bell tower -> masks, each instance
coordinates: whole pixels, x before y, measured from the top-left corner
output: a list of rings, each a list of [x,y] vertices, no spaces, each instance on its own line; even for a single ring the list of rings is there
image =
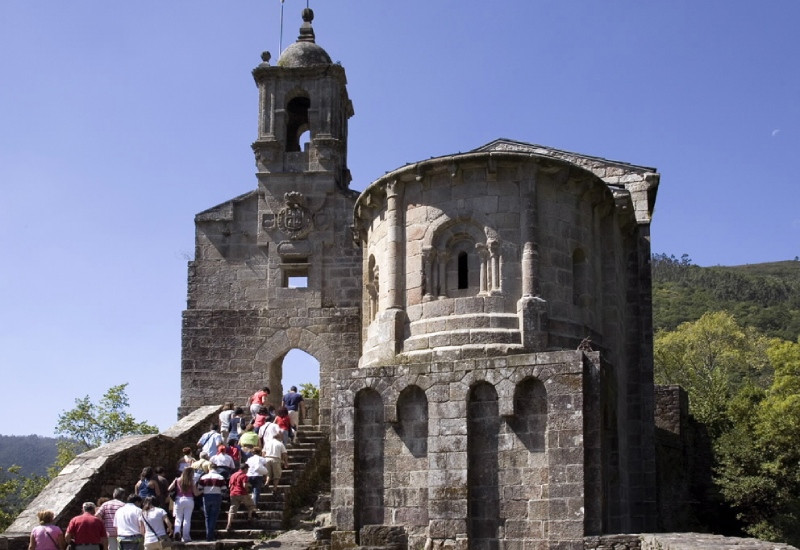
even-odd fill
[[[263,62],[252,71],[259,90],[259,108],[258,137],[253,145],[260,182],[264,185],[268,174],[305,172],[312,173],[326,173],[338,187],[345,189],[351,180],[346,162],[348,119],[355,113],[347,92],[345,72],[343,66],[333,63],[325,50],[316,44],[312,22],[315,14],[307,7],[302,13],[303,21],[297,41],[283,51],[275,66],[271,66],[269,52],[262,54]],[[300,140],[307,135],[309,140]]]
[[[273,405],[279,406],[284,384],[299,385],[305,382],[284,360],[288,352],[296,348],[313,356],[320,364],[320,394],[318,415],[308,420],[327,431],[331,421],[330,390],[336,371],[356,367],[360,348],[361,254],[353,241],[351,223],[357,193],[349,189],[350,176],[346,161],[348,119],[355,114],[347,92],[345,71],[315,41],[312,10],[306,8],[298,40],[284,50],[274,66],[268,53],[262,54],[262,62],[251,72],[259,91],[257,137],[252,145],[256,162],[257,188],[196,215],[196,259],[190,264],[188,309],[184,314],[181,412],[185,414],[199,406],[227,401],[244,402],[256,386],[267,385],[272,389]]]

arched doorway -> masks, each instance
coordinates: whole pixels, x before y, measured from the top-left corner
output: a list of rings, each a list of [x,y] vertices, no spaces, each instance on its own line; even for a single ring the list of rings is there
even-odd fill
[[[301,423],[308,422],[314,425],[319,425],[319,409],[320,365],[318,360],[311,355],[298,348],[293,348],[284,356],[281,366],[281,390],[284,395],[293,385],[304,397],[306,415],[305,419],[301,419]],[[316,396],[308,395],[316,388]]]

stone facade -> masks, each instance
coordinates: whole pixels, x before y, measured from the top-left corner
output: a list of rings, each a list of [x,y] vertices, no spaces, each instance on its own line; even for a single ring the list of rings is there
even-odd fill
[[[498,539],[511,546],[583,545],[583,535],[651,530],[657,525],[649,258],[649,224],[658,177],[653,170],[501,139],[474,151],[410,164],[387,174],[364,190],[355,207],[355,226],[363,251],[362,353],[358,368],[336,372],[333,508],[337,527],[355,536],[368,524],[406,525],[410,545],[493,547]],[[426,433],[428,447],[401,434]],[[404,410],[414,411],[418,422],[401,416]],[[363,443],[364,438],[382,441],[381,446]]]
[[[258,136],[254,144],[258,189],[196,215],[196,257],[190,265],[188,307],[184,314],[181,413],[233,398],[243,403],[260,379],[281,395],[282,359],[295,347],[318,358],[321,372],[320,423],[331,436],[333,547],[375,545],[384,534],[389,545],[406,544],[414,548],[583,548],[585,535],[652,531],[657,525],[649,228],[659,177],[654,169],[507,140],[497,140],[472,151],[405,165],[374,182],[359,196],[348,189],[347,120],[355,113],[347,93],[345,72],[316,43],[308,9],[300,35],[273,66],[267,54],[253,73],[259,91]]]
[[[354,111],[347,92],[345,73],[315,41],[311,10],[305,9],[299,40],[285,50],[274,67],[266,53],[252,73],[259,90],[258,136],[254,144],[258,189],[196,215],[196,259],[189,264],[187,308],[183,317],[182,389],[178,423],[162,435],[129,437],[78,456],[0,537],[0,550],[22,550],[39,508],[52,508],[60,525],[78,512],[81,502],[132,484],[143,466],[174,461],[184,444],[198,440],[225,400],[243,403],[256,387],[266,384],[280,397],[284,356],[296,347],[320,360],[320,397],[314,415],[331,442],[331,549],[359,547],[394,549],[612,549],[792,548],[785,545],[699,534],[623,534],[685,528],[705,482],[694,472],[708,472],[702,432],[688,418],[685,394],[678,387],[653,387],[649,227],[659,180],[654,169],[502,139],[471,151],[410,164],[386,174],[359,195],[348,189],[347,124]]]
[[[292,349],[301,349],[320,361],[321,396],[318,420],[323,427],[330,423],[330,391],[333,373],[357,365],[360,348],[361,256],[351,237],[352,211],[357,194],[346,187],[351,179],[346,166],[347,120],[354,112],[347,94],[344,68],[332,64],[326,53],[314,43],[309,19],[301,31],[301,40],[286,49],[277,66],[270,66],[268,54],[252,74],[259,89],[259,134],[253,145],[257,167],[258,189],[196,215],[196,257],[189,267],[188,306],[183,316],[182,388],[179,416],[199,406],[229,401],[244,403],[257,387],[270,386],[273,404],[278,406],[285,389],[281,387],[283,357]],[[301,150],[300,136],[311,128],[311,141]]]

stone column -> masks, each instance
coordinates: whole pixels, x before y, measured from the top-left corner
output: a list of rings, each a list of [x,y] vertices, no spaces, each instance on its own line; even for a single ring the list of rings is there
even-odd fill
[[[534,252],[534,244],[531,242],[525,242],[524,244],[522,256],[522,297],[532,297],[534,294],[534,279],[533,274]]]
[[[429,246],[427,246],[422,248],[423,292],[423,301],[428,301],[432,300],[436,291],[436,287],[434,279],[434,260],[435,252],[433,248]]]
[[[535,204],[536,198],[535,173],[533,173],[530,180],[521,185],[521,239],[523,246],[521,271],[522,279],[522,297],[539,296],[538,283],[537,279],[538,257],[535,246]]]
[[[387,253],[385,259],[385,279],[386,289],[387,309],[403,309],[403,283],[402,278],[404,274],[403,263],[403,238],[402,217],[399,211],[400,205],[401,184],[394,180],[386,185],[387,197],[386,220],[388,225],[387,238]]]
[[[490,255],[486,245],[482,243],[476,243],[475,248],[476,246],[480,260],[479,291],[479,295],[487,295],[490,282],[489,280],[491,276],[489,263]]]
[[[501,294],[500,265],[500,245],[496,239],[489,239],[487,243],[487,248],[489,256],[489,273],[490,283],[488,286],[488,290],[490,294]]]
[[[438,274],[437,279],[437,289],[435,292],[440,297],[447,297],[447,279],[446,272],[449,255],[445,250],[439,249],[436,254],[437,270]]]

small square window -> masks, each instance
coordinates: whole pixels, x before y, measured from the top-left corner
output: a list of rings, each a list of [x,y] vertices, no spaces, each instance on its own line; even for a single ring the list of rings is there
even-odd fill
[[[307,263],[305,257],[301,260],[284,263],[281,265],[282,271],[282,286],[285,288],[307,288],[309,280],[309,264]]]

